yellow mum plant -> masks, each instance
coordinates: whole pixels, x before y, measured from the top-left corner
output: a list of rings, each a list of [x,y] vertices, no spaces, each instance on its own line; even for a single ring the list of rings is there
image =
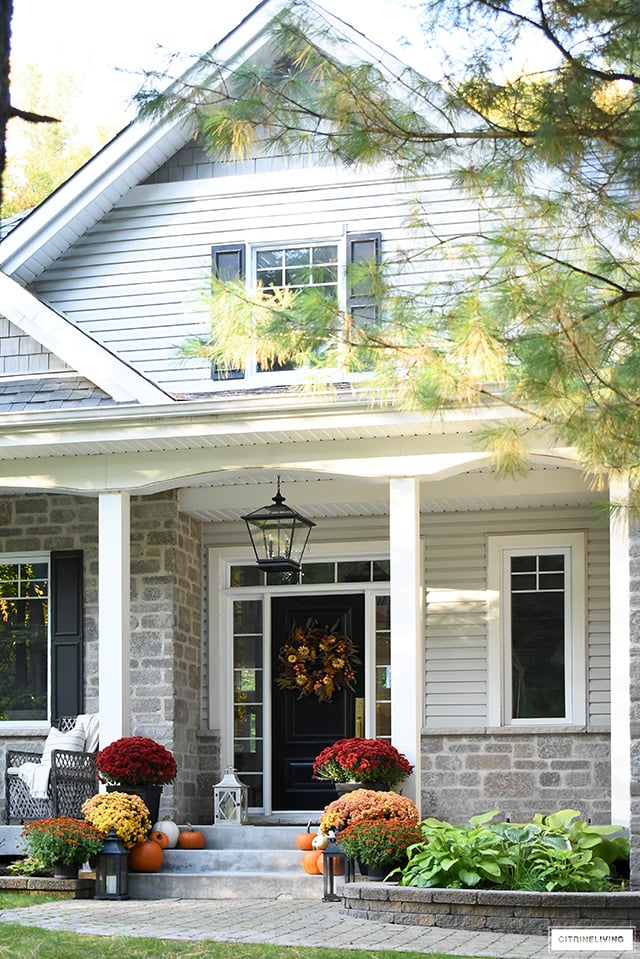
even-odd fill
[[[106,837],[112,828],[127,848],[133,847],[137,841],[143,839],[151,829],[152,825],[147,807],[141,798],[136,795],[116,791],[97,794],[83,803],[82,811],[87,821]]]

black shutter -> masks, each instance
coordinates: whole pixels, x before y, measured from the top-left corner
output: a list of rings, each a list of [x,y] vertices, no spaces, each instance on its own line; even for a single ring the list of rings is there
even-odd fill
[[[52,721],[57,720],[61,716],[77,715],[83,712],[83,555],[81,550],[53,551],[51,557],[50,615],[51,619],[51,697]]]
[[[214,276],[223,282],[229,282],[245,278],[245,245],[241,243],[217,245],[212,247],[212,271]]]
[[[212,272],[213,276],[224,283],[245,279],[245,245],[241,243],[217,245],[212,247]],[[214,380],[237,379],[244,378],[244,370],[213,361],[211,368],[211,376]]]
[[[347,296],[348,310],[352,317],[375,320],[377,315],[377,307],[373,285],[370,279],[366,278],[358,281],[350,281]],[[349,266],[370,262],[377,265],[380,261],[381,235],[378,231],[364,234],[347,234],[347,253]]]

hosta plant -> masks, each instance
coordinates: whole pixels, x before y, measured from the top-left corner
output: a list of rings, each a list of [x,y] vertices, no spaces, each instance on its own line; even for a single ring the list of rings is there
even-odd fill
[[[493,821],[498,814],[495,810],[472,818],[467,824],[456,825],[429,817],[421,823],[425,841],[408,849],[409,861],[401,876],[401,884],[422,887],[471,888],[475,887],[556,891],[595,891],[611,888],[617,878],[612,868],[614,862],[629,857],[629,846],[627,838],[617,835],[619,826],[592,826],[580,819],[577,810],[566,809],[547,816],[536,814],[531,822],[520,824]]]

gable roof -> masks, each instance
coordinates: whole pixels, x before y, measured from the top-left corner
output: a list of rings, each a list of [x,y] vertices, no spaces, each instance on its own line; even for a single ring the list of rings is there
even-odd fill
[[[109,397],[118,402],[157,403],[173,402],[173,398],[106,348],[85,334],[76,326],[49,307],[10,277],[0,271],[0,309],[2,314],[20,329],[58,357],[71,368]]]
[[[135,119],[37,207],[0,242],[0,269],[14,277],[23,285],[30,283],[76,240],[95,225],[130,189],[147,179],[163,163],[175,154],[194,134],[193,123],[179,119],[157,122]],[[232,61],[249,57],[267,41],[267,28],[277,15],[290,4],[285,0],[262,0],[240,24],[215,44],[212,50],[219,61]]]
[[[29,284],[77,239],[90,229],[133,187],[143,182],[193,137],[195,130],[193,121],[178,119],[155,121],[136,119],[123,130],[17,225],[0,243],[0,268],[24,285]],[[296,5],[289,0],[262,0],[241,22],[213,46],[210,52],[218,64],[225,63],[230,68],[253,57],[269,43],[269,27],[280,14]],[[386,66],[396,76],[404,65],[354,27],[310,0],[299,3],[310,13],[316,12],[332,29],[335,36],[347,37],[381,67]],[[207,70],[197,63],[184,77],[196,82]]]

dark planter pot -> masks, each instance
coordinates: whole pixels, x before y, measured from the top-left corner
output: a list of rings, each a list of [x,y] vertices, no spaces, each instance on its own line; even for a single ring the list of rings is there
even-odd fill
[[[54,863],[53,868],[53,877],[59,879],[77,879],[79,868],[77,864]]]
[[[360,789],[366,789],[376,791],[389,791],[388,787],[384,783],[376,782],[335,782],[334,785],[338,796]]]
[[[392,863],[385,866],[367,866],[367,880],[374,882],[382,882],[395,868],[400,867],[406,864],[406,859],[405,862]]]
[[[148,808],[152,826],[159,820],[159,810],[160,800],[163,788],[162,784],[144,784],[136,786],[110,784],[106,786],[108,792],[121,792],[130,795],[136,795],[140,797]]]

